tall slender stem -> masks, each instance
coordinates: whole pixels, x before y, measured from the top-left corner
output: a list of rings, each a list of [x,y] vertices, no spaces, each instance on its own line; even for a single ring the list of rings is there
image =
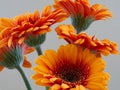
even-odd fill
[[[46,87],[46,90],[49,90],[49,87]]]
[[[28,80],[22,68],[20,67],[22,66],[17,66],[16,69],[18,70],[22,77],[26,86],[27,90],[32,90],[32,89]]]
[[[39,45],[35,47],[36,50],[38,55],[41,55],[42,53],[41,47]],[[45,90],[49,90],[49,87],[44,87],[47,89]]]
[[[35,46],[35,48],[37,52],[38,55],[41,55],[42,53],[41,47],[38,45],[39,46]]]

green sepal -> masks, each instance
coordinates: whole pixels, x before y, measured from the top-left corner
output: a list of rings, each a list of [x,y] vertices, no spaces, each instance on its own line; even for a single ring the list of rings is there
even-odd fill
[[[46,34],[42,34],[40,35],[28,35],[28,39],[27,39],[23,42],[26,42],[24,43],[31,47],[35,47],[38,46],[44,42],[46,38]]]
[[[46,87],[45,86],[46,90],[49,90],[50,87]]]
[[[20,45],[15,45],[17,46],[13,46],[9,48],[10,47],[6,47],[6,49],[4,50],[2,50],[2,55],[0,57],[1,58],[3,59],[0,61],[0,65],[10,69],[13,69],[20,65],[20,64],[23,60],[22,46]]]
[[[92,17],[85,17],[79,14],[78,13],[75,17],[75,15],[71,15],[72,24],[76,30],[77,33],[81,33],[79,32],[86,30],[94,20],[94,18]]]

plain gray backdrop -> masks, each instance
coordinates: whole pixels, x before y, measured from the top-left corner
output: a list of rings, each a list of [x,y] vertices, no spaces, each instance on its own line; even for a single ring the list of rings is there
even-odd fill
[[[110,9],[113,14],[113,17],[104,21],[97,21],[93,23],[92,24],[88,29],[87,32],[90,35],[94,35],[101,40],[107,38],[113,41],[118,43],[118,46],[120,46],[120,5],[120,0],[90,0],[91,4],[97,3],[105,5],[106,7]],[[11,18],[15,16],[23,13],[30,12],[32,13],[37,9],[41,11],[44,6],[49,5],[53,3],[53,0],[0,0],[0,17],[9,17]],[[5,68],[1,73],[0,71],[0,90],[27,90],[21,77],[19,73],[15,70],[10,70]],[[106,69],[106,70],[109,74],[110,72],[111,78],[109,82],[109,90],[120,90],[119,88],[120,86],[120,55],[109,55],[111,56],[103,57],[107,64]],[[55,32],[54,29],[58,24],[52,26],[53,30],[51,31],[53,32],[47,33],[47,37],[45,43],[41,45],[43,53],[45,49],[52,49],[57,50],[57,49],[61,44],[65,44],[65,41],[57,38],[58,37]],[[37,57],[37,53],[35,52],[32,53],[28,55],[27,56],[31,63],[35,66],[34,62]],[[33,80],[29,79],[30,82],[33,89],[34,90],[45,90],[44,87],[38,86],[35,84]],[[27,74],[28,78],[34,73],[31,69],[26,69],[24,68],[25,73]],[[61,23],[68,24],[70,23],[70,18],[65,21]],[[118,49],[120,49],[119,47]]]

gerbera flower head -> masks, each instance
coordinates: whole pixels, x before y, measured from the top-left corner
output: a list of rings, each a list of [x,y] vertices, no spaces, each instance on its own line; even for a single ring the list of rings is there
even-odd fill
[[[108,18],[112,16],[111,12],[109,12],[107,8],[104,6],[99,4],[95,4],[91,6],[89,0],[54,0],[55,2],[54,7],[57,8],[61,8],[61,9],[69,14],[72,20],[72,23],[75,28],[76,28],[77,32],[78,33],[82,31],[82,30],[86,30],[90,25],[93,21],[102,20]]]
[[[109,79],[109,75],[105,72],[104,71],[105,65],[106,67],[104,60],[103,62],[102,58],[95,55],[88,49],[87,48],[83,49],[83,47],[78,46],[71,44],[69,44],[65,46],[60,46],[57,52],[53,50],[49,50],[45,51],[45,53],[37,58],[36,62],[37,66],[32,69],[36,72],[32,77],[32,79],[34,79],[36,84],[44,86],[48,86],[51,88],[48,90],[84,90],[88,89],[93,90],[107,90],[107,84]]]
[[[4,36],[9,36],[8,43],[9,41],[8,46],[11,46],[12,41],[15,40],[20,44],[24,42],[24,40],[29,40],[29,38],[30,36],[34,38],[34,36],[36,40],[36,37],[39,37],[39,35],[43,35],[50,31],[51,31],[51,30],[50,26],[58,22],[60,22],[64,20],[67,16],[67,14],[63,12],[63,11],[59,9],[55,10],[51,10],[51,6],[46,6],[43,10],[41,14],[40,14],[38,10],[37,10],[33,13],[29,13],[23,14],[16,16],[12,19],[8,18],[1,18],[0,21],[0,27],[1,35]],[[38,40],[41,39],[40,37]]]
[[[10,37],[6,37],[2,38],[1,36],[0,41],[0,56],[1,54],[0,59],[0,71],[5,67],[10,68],[8,69],[13,69],[22,64],[23,67],[30,68],[32,66],[30,62],[28,61],[26,56],[25,55],[30,53],[34,51],[34,48],[28,47],[27,45],[23,44],[19,44],[15,42],[14,41],[13,39],[12,43],[13,44],[9,47],[7,43],[9,43],[7,41],[9,40],[6,40]]]
[[[84,32],[77,34],[76,33],[74,27],[71,25],[66,25],[62,24],[64,25],[59,25],[56,29],[56,31],[59,36],[59,37],[64,39],[69,43],[81,46],[85,48],[87,48],[94,52],[98,54],[108,55],[112,53],[113,54],[118,54],[117,45],[116,43],[111,41],[107,39],[100,40],[96,38],[97,39],[93,39],[96,37],[94,36],[90,36],[88,35]]]

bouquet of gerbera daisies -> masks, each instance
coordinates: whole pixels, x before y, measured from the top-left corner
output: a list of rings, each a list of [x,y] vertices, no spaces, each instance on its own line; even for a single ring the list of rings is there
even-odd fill
[[[50,6],[45,6],[41,13],[37,10],[33,13],[28,13],[19,15],[12,18],[0,18],[0,72],[5,68],[12,70],[17,69],[20,73],[26,86],[27,90],[32,90],[31,86],[28,79],[34,80],[37,85],[44,86],[46,87],[46,90],[107,90],[107,87],[110,76],[106,71],[105,73],[106,63],[103,59],[103,55],[107,56],[111,54],[118,54],[117,45],[116,43],[107,39],[100,40],[94,36],[96,35],[91,36],[86,33],[87,28],[95,21],[102,20],[112,17],[111,12],[104,6],[99,4],[95,4],[91,6],[89,0],[54,0],[54,4]],[[57,51],[53,50],[47,50],[42,53],[41,46],[45,41],[47,35],[46,33],[52,31],[51,27],[52,25],[66,20],[66,18],[70,18],[72,23],[65,25],[67,24],[63,24],[56,26],[55,30],[59,38],[66,40],[66,44],[59,47]],[[36,66],[32,66],[32,63],[27,59],[27,55],[35,50],[38,54],[38,58],[35,60]],[[35,73],[29,78],[27,78],[22,67],[32,68]],[[51,43],[55,43],[53,40]]]

